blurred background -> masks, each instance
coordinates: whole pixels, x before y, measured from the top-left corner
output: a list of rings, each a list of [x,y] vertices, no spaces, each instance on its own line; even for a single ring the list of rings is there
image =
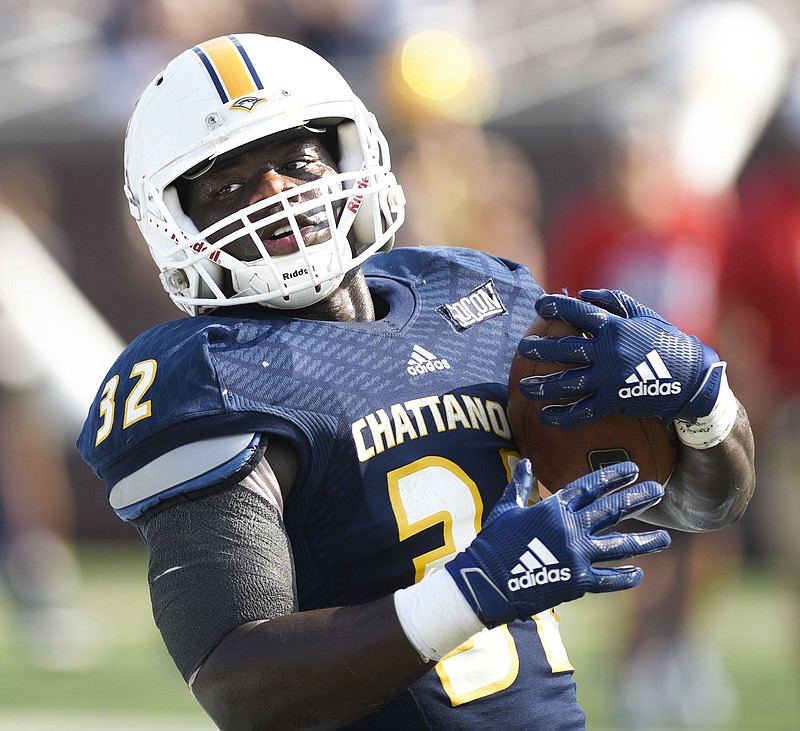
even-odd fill
[[[390,142],[395,170],[408,195],[408,217],[398,244],[447,244],[480,248],[525,262],[549,291],[621,287],[716,347],[729,362],[729,381],[749,411],[757,437],[759,485],[750,509],[740,524],[711,535],[673,535],[674,547],[646,564],[647,579],[635,592],[586,599],[561,608],[562,629],[591,729],[717,729],[759,731],[800,729],[800,316],[800,68],[800,4],[795,0],[36,0],[0,2],[0,729],[211,729],[162,647],[148,608],[145,552],[135,532],[113,516],[99,482],[79,460],[73,444],[95,390],[119,350],[142,330],[176,316],[122,196],[122,145],[126,119],[143,87],[176,53],[219,34],[252,31],[299,40],[334,62],[378,119]]]

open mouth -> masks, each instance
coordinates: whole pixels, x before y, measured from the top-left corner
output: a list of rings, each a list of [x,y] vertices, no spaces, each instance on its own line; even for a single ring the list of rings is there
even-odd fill
[[[289,235],[292,235],[292,229],[290,225],[285,225],[280,227],[276,230],[269,236],[265,239],[271,241],[275,241],[284,238]]]
[[[287,224],[283,224],[271,231],[265,231],[260,233],[260,237],[267,251],[271,255],[283,255],[295,252],[299,250],[299,243],[296,239],[291,226]],[[305,239],[306,233],[313,227],[309,225],[304,226],[300,225],[299,229],[301,236]]]
[[[292,228],[287,221],[275,226],[271,226],[260,231],[259,235],[269,255],[280,256],[299,251],[299,243],[296,239]],[[304,245],[310,246],[328,239],[330,235],[326,221],[316,222],[311,219],[304,218],[296,220]]]

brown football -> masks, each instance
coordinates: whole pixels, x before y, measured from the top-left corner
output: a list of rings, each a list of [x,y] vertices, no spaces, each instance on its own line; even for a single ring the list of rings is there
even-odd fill
[[[644,418],[610,415],[574,428],[553,427],[543,424],[539,417],[542,407],[550,403],[569,403],[568,399],[549,401],[536,401],[525,398],[519,390],[519,381],[527,376],[548,374],[577,366],[529,360],[516,353],[513,360],[508,382],[508,402],[510,422],[520,452],[531,460],[535,474],[541,484],[552,493],[587,473],[606,465],[628,460],[635,462],[640,470],[639,479],[665,482],[672,473],[677,457],[677,440],[673,426],[666,424],[658,418]],[[590,336],[561,319],[537,317],[525,334],[543,337]]]

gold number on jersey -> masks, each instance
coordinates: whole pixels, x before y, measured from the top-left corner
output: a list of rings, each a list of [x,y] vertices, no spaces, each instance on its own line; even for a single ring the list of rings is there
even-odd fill
[[[467,547],[480,529],[483,509],[482,501],[476,484],[452,461],[434,456],[421,459],[388,474],[389,495],[397,522],[400,540],[404,540],[434,525],[441,524],[443,528],[444,542],[442,546],[419,556],[414,559],[415,573],[415,583],[422,579],[425,574],[440,567],[459,551]]]
[[[119,376],[115,375],[108,380],[104,387],[101,400],[99,406],[100,415],[102,419],[102,423],[97,432],[95,446],[99,445],[103,441],[108,437],[111,432],[113,425],[115,406],[114,400],[119,381]]]
[[[568,657],[560,636],[559,625],[559,618],[554,609],[532,616],[536,623],[538,634],[544,648],[548,662],[553,672],[570,671],[574,669]]]
[[[400,541],[436,525],[442,525],[443,545],[414,558],[415,581],[419,581],[430,571],[439,569],[458,552],[467,547],[480,529],[483,512],[483,503],[475,482],[454,462],[440,457],[426,457],[387,474],[390,501],[397,521]],[[455,706],[498,692],[510,686],[516,678],[519,670],[519,658],[514,638],[504,625],[479,632],[443,658],[435,668],[444,689]],[[558,629],[557,616],[551,612],[544,612],[534,617],[545,652],[553,673],[571,669]],[[519,458],[519,454],[503,450],[500,455],[510,480],[513,468]]]
[[[125,402],[123,416],[123,429],[127,428],[138,421],[151,416],[151,400],[144,401],[143,398],[154,382],[157,370],[157,364],[155,360],[149,359],[134,364],[129,375],[130,379],[138,379]],[[120,379],[119,375],[114,375],[105,384],[99,405],[99,409],[102,422],[97,432],[95,446],[97,446],[109,436],[112,430],[116,408],[115,398]]]
[[[155,360],[150,359],[134,364],[129,378],[138,378],[139,380],[132,389],[125,403],[123,429],[127,428],[134,423],[151,415],[151,400],[142,401],[145,394],[153,384],[157,370],[157,364]]]

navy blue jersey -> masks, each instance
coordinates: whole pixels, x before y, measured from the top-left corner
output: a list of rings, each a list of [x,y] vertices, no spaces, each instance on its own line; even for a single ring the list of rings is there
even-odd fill
[[[399,249],[371,258],[364,267],[371,292],[389,305],[389,313],[377,322],[328,322],[297,319],[259,307],[227,311],[165,323],[138,337],[118,359],[96,399],[78,442],[81,453],[110,489],[119,481],[174,447],[222,434],[253,433],[278,434],[290,440],[299,454],[300,474],[285,505],[284,518],[294,554],[300,610],[363,603],[412,584],[469,544],[510,479],[517,454],[506,413],[506,382],[515,347],[535,314],[533,304],[542,291],[524,267],[472,250],[432,247]],[[535,619],[481,632],[357,728],[442,728],[579,729],[584,722],[553,614],[547,612]],[[168,491],[193,490],[191,481]]]

